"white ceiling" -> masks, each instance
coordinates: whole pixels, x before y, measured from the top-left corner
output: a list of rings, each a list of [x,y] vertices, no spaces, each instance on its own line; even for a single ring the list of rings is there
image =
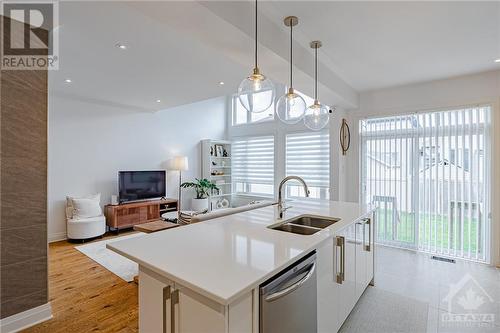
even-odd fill
[[[297,28],[296,38],[303,44],[316,38],[323,41],[323,60],[358,92],[473,73],[500,68],[500,64],[493,61],[500,57],[500,1],[481,2],[475,1],[390,1],[386,2],[372,1],[365,2],[309,1],[279,1],[275,2],[264,2],[261,7],[263,13],[276,22],[287,15],[298,15],[301,21]]]
[[[234,93],[240,81],[252,69],[253,37],[252,2],[176,2],[165,1],[161,2],[60,2],[60,70],[50,72],[50,88],[55,94],[138,110],[151,111],[189,103],[213,97]],[[260,27],[260,68],[276,82],[288,82],[288,32],[282,24],[283,17],[296,14],[301,19],[296,31],[296,88],[312,95],[312,53],[308,46],[310,39],[321,39],[324,45],[320,53],[320,96],[323,102],[351,108],[357,105],[357,92],[410,83],[437,79],[500,68],[493,60],[500,57],[500,2],[356,2],[268,1],[260,3],[261,14]],[[128,50],[121,50],[113,46],[118,42],[127,44]],[[72,84],[64,84],[64,78],[72,78]],[[218,81],[226,82],[222,87]]]

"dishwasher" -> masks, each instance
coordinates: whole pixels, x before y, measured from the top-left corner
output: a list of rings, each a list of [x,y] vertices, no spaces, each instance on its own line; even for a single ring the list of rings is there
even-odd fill
[[[260,333],[315,333],[317,330],[317,291],[316,268],[316,252],[314,251],[309,254],[260,286],[260,298],[259,309],[260,317],[259,321]]]

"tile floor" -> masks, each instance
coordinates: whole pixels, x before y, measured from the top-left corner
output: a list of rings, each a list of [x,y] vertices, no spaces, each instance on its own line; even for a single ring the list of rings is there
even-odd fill
[[[486,265],[457,260],[454,264],[430,259],[430,255],[411,251],[381,246],[377,246],[376,259],[375,288],[381,290],[406,297],[410,300],[428,303],[427,329],[428,333],[457,332],[500,332],[500,270]],[[410,327],[407,332],[415,332]]]

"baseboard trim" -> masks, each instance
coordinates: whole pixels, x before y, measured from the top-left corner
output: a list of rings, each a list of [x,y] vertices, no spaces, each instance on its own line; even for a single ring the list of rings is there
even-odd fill
[[[11,316],[0,320],[0,332],[5,333],[11,333],[18,332],[22,330],[35,325],[42,322],[52,319],[51,302],[45,304]]]
[[[67,236],[66,232],[58,232],[60,233],[49,234],[48,237],[48,243],[50,243],[65,240],[67,239]]]

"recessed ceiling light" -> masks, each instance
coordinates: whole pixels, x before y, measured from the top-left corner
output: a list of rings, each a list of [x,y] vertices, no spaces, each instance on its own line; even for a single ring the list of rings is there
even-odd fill
[[[127,49],[127,46],[123,44],[119,43],[115,44],[116,47],[123,50]]]
[[[159,103],[162,101],[159,99],[157,99],[156,102]]]
[[[72,80],[68,78],[69,79],[65,79],[64,82],[67,83],[72,83]]]
[[[225,82],[221,81],[220,80],[219,85],[224,85],[224,83]]]
[[[500,58],[499,58],[495,60],[496,63],[500,63]]]

